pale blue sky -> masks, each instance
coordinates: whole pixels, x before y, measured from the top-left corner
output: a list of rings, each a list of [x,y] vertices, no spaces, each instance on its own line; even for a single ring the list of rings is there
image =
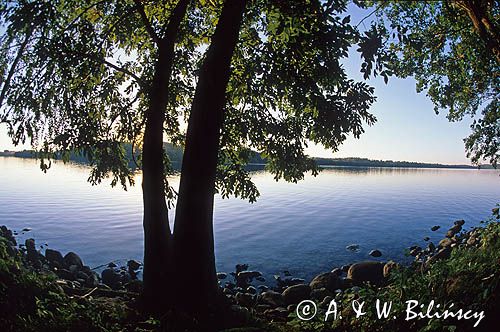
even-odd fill
[[[452,123],[447,120],[444,111],[437,116],[433,110],[433,106],[424,93],[419,94],[415,93],[415,82],[412,78],[403,80],[390,77],[389,84],[385,85],[381,77],[368,81],[370,85],[374,86],[377,101],[370,111],[379,119],[373,127],[365,127],[366,132],[359,139],[349,138],[336,154],[317,146],[309,146],[308,153],[313,156],[330,157],[363,157],[373,159],[384,159],[453,164],[470,164],[465,155],[463,139],[470,134],[471,119],[467,118],[460,122]],[[346,70],[351,78],[362,81],[362,77],[359,72],[360,64],[359,53],[352,51],[348,60],[345,61]],[[0,149],[18,150],[30,147],[26,145],[14,147],[6,133],[6,127],[0,124]],[[350,5],[349,12],[352,18],[351,22],[356,25],[367,12]]]

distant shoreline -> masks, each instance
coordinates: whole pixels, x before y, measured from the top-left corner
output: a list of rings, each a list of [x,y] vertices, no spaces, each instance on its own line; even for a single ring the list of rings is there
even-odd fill
[[[475,166],[463,164],[459,165],[432,163],[427,163],[404,161],[382,160],[375,160],[364,158],[350,157],[352,158],[327,158],[313,157],[319,167],[375,167],[398,168],[430,168],[435,169],[439,168],[450,169],[495,169],[490,165],[485,165]],[[13,151],[4,150],[0,152],[0,156],[9,157],[25,158],[30,159],[36,158],[36,154],[33,150]],[[167,146],[166,150],[171,162],[175,164],[180,164],[182,159],[182,151],[179,147]],[[258,153],[254,152],[248,164],[249,167],[266,166],[266,159],[261,157]],[[87,160],[83,157],[72,153],[69,160],[79,164],[88,164]]]

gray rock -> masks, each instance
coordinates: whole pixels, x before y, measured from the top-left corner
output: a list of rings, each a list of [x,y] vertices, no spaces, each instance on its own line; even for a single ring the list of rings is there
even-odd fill
[[[337,289],[340,288],[340,281],[338,275],[335,274],[331,272],[327,272],[316,276],[310,283],[309,285],[311,289],[317,289],[324,288],[332,292],[333,292]]]
[[[297,304],[301,302],[303,300],[308,299],[311,291],[311,287],[309,285],[303,284],[299,284],[297,285],[291,286],[284,290],[282,294],[286,305],[293,304]]]
[[[360,247],[359,244],[351,244],[346,246],[346,250],[354,252],[358,252],[360,251]]]
[[[369,282],[377,285],[381,284],[384,280],[383,269],[385,264],[378,262],[367,261],[354,264],[350,267],[347,276],[347,278],[352,280],[354,282]]]
[[[380,257],[382,256],[382,252],[379,250],[378,249],[370,251],[369,255],[373,257]]]
[[[64,257],[63,259],[64,263],[65,266],[68,267],[72,265],[76,265],[80,268],[83,267],[83,263],[81,259],[76,253],[72,252],[68,252]]]

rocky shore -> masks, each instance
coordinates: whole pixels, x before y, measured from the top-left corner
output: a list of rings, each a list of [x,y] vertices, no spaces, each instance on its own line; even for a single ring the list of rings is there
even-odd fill
[[[231,302],[233,311],[244,318],[252,315],[271,321],[287,321],[295,309],[297,304],[304,300],[312,300],[319,304],[319,308],[326,308],[331,301],[347,291],[355,291],[367,285],[382,287],[390,282],[391,273],[402,266],[396,262],[363,261],[339,267],[335,267],[316,276],[310,281],[293,277],[287,270],[275,276],[274,284],[267,283],[259,271],[253,271],[245,264],[237,264],[234,272],[228,273],[221,272],[217,274],[221,291]],[[65,254],[53,249],[38,250],[35,240],[29,237],[24,244],[18,245],[12,231],[5,226],[0,226],[0,237],[7,239],[7,250],[10,255],[20,253],[26,263],[38,273],[52,275],[57,285],[67,294],[88,295],[117,296],[133,298],[141,294],[142,282],[138,277],[142,267],[140,262],[130,259],[125,266],[118,266],[113,262],[100,267],[101,273],[96,272],[97,268],[92,268],[84,264],[78,254],[71,252]],[[481,242],[481,235],[476,228],[464,231],[464,220],[456,220],[445,236],[437,245],[425,238],[428,244],[425,248],[414,246],[408,248],[408,255],[415,257],[411,268],[417,271],[424,271],[437,261],[449,258],[453,247],[478,247]],[[383,254],[378,250],[374,250],[369,254],[374,257],[379,257]],[[356,250],[356,245],[349,245],[347,250]],[[434,226],[430,231],[436,231],[440,227]]]

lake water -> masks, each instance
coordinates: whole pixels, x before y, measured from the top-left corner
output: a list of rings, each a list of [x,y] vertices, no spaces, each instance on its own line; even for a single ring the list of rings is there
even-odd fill
[[[424,237],[428,236],[437,242],[456,219],[464,219],[468,228],[491,215],[491,210],[500,200],[500,173],[494,170],[372,168],[355,168],[341,167],[325,169],[318,177],[307,176],[305,180],[295,184],[274,181],[271,175],[263,171],[254,173],[253,178],[262,195],[254,205],[238,199],[222,199],[216,196],[214,219],[217,267],[219,271],[231,272],[237,263],[248,263],[252,269],[264,272],[267,277],[284,270],[290,271],[293,276],[307,278],[347,263],[371,258],[367,253],[373,249],[380,249],[384,255],[379,260],[404,259],[404,248],[413,245],[425,246]],[[87,265],[93,267],[113,261],[131,259],[142,260],[142,201],[139,176],[136,185],[127,191],[104,184],[93,186],[86,182],[89,170],[84,166],[56,164],[45,174],[41,172],[35,160],[0,157],[0,225],[4,224],[15,231],[28,227],[33,229],[20,237],[21,242],[27,237],[34,237],[38,243],[66,252],[72,250],[78,253]],[[356,253],[346,250],[346,245],[360,244],[360,251]],[[429,231],[434,224],[443,226],[436,232]]]

